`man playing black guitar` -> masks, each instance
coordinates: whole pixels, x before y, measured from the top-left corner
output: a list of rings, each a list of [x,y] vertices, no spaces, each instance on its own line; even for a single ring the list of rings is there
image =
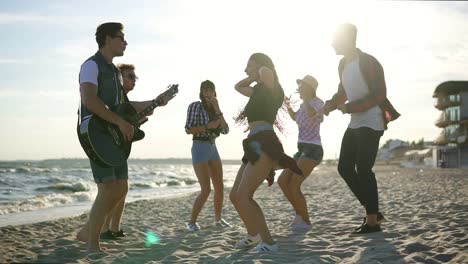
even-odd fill
[[[114,57],[123,56],[127,43],[124,36],[122,23],[109,22],[99,25],[95,35],[99,50],[82,64],[79,76],[81,103],[79,114],[79,126],[85,118],[95,115],[104,121],[116,126],[126,142],[131,142],[134,136],[135,127],[115,112],[125,100],[121,81],[122,79],[120,72],[112,62]],[[94,179],[97,185],[98,192],[91,210],[88,222],[77,234],[77,239],[87,243],[87,253],[102,252],[99,241],[100,233],[106,218],[114,207],[125,197],[128,190],[128,168],[126,158],[119,164],[111,166],[104,166],[90,159],[90,163]],[[155,101],[146,101],[142,102],[130,102],[136,111],[141,111],[151,105]],[[160,105],[165,105],[170,98],[157,98]],[[77,128],[79,135],[81,127]]]
[[[107,216],[104,223],[100,236],[101,239],[115,240],[120,237],[124,237],[126,236],[123,230],[120,226],[121,217],[122,217],[125,205],[125,195],[110,212]],[[119,63],[117,66],[121,73],[122,79],[123,91],[125,96],[125,100],[129,101],[128,97],[128,93],[134,89],[138,78],[135,73],[135,66],[132,64],[127,64]],[[149,118],[145,117],[140,123],[146,122]],[[163,102],[164,105],[167,102]],[[151,111],[150,115],[153,113]]]

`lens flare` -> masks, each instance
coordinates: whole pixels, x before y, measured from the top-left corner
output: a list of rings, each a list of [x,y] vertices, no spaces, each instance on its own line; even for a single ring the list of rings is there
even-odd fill
[[[146,241],[145,245],[146,247],[150,247],[150,246],[158,244],[160,241],[160,239],[158,235],[150,231],[147,231],[146,234]]]

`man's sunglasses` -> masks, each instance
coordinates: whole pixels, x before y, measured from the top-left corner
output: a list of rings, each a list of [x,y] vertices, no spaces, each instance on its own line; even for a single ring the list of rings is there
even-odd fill
[[[111,37],[114,38],[118,38],[123,42],[125,42],[125,40],[124,36],[118,35]]]
[[[125,76],[125,77],[133,81],[139,80],[138,79],[138,77],[136,75],[132,74],[127,74],[123,76]]]

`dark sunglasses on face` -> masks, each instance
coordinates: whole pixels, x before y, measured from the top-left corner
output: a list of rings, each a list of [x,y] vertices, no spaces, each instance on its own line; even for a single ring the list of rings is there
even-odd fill
[[[118,35],[116,36],[111,37],[114,38],[118,38],[123,42],[125,42],[125,40],[124,36]]]
[[[138,77],[136,75],[132,74],[127,74],[123,76],[125,76],[125,77],[133,81],[139,80],[138,79]]]

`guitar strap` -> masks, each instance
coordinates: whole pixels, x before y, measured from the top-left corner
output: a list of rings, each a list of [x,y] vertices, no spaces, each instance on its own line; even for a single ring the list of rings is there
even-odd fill
[[[78,116],[77,127],[77,129],[76,129],[78,137],[80,136],[79,130],[80,124],[80,116]]]
[[[123,90],[122,88],[123,102],[127,103],[130,102],[130,101],[128,97],[123,91]]]
[[[78,127],[81,123],[81,113],[82,113],[81,109],[82,103],[81,104],[81,99],[80,97],[79,107],[77,112],[78,120]]]

